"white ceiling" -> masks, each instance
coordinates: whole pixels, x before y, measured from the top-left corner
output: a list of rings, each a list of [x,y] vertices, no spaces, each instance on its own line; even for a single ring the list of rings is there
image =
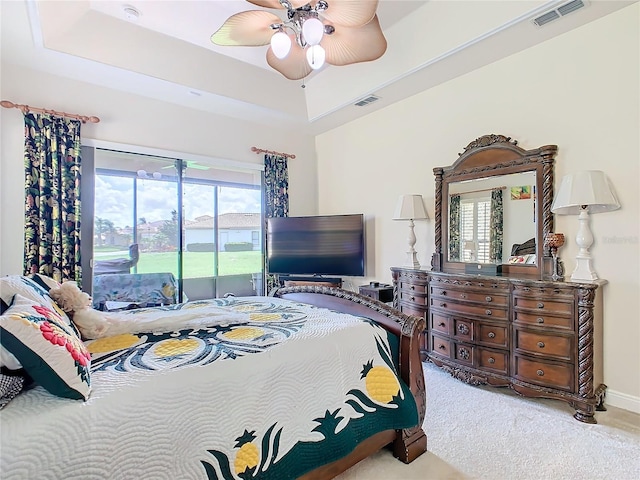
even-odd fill
[[[147,0],[69,1],[1,0],[2,62],[12,63],[202,110],[268,124],[277,122],[315,135],[577,27],[638,1],[584,0],[585,7],[541,27],[534,26],[532,19],[568,1],[505,0],[380,0],[378,15],[389,46],[385,55],[376,61],[342,67],[326,66],[303,81],[289,81],[267,66],[265,56],[267,47],[220,47],[210,43],[210,37],[231,14],[261,8],[242,0]],[[355,107],[354,103],[372,93],[382,99],[366,107]],[[123,9],[128,4],[141,12],[136,21],[128,19]]]

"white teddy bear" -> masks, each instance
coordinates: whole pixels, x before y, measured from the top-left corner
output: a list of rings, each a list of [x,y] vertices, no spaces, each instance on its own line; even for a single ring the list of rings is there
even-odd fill
[[[75,281],[66,281],[59,286],[51,288],[49,293],[52,298],[65,312],[69,313],[72,320],[82,335],[83,339],[95,339],[107,336],[107,332],[109,328],[110,324],[105,315],[101,312],[92,308],[92,300],[91,296],[80,290]]]

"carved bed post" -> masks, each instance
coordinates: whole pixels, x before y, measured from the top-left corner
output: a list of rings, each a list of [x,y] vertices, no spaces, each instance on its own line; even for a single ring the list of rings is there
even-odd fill
[[[422,426],[424,422],[426,413],[426,394],[424,376],[420,354],[420,344],[419,337],[426,327],[425,319],[421,317],[407,316],[402,325],[400,343],[400,354],[399,365],[400,375],[410,387],[415,399],[419,416],[419,422],[415,427],[398,431],[393,446],[394,456],[408,464],[427,450],[427,438]]]

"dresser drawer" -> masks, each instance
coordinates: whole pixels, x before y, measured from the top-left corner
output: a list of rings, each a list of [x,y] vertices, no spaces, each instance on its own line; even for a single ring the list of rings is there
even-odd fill
[[[451,344],[450,340],[440,337],[436,335],[431,335],[430,340],[431,352],[448,358],[450,357],[451,348]]]
[[[426,306],[422,306],[422,307],[410,304],[404,303],[400,303],[398,309],[403,313],[407,315],[415,316],[423,318],[427,321],[427,310]]]
[[[531,313],[526,313],[518,311],[514,311],[514,322],[526,325],[533,325],[541,327],[548,327],[568,330],[573,331],[574,328],[572,316],[562,317],[564,316],[551,316],[541,312],[535,314]]]
[[[514,375],[518,379],[540,385],[553,387],[568,391],[573,391],[573,366],[570,364],[551,363],[538,360],[533,360],[516,354],[515,359],[515,370]]]
[[[400,301],[412,302],[416,304],[425,305],[427,304],[427,298],[425,294],[420,295],[413,292],[404,290],[400,290],[398,297],[399,296]]]
[[[572,360],[572,349],[573,337],[567,336],[551,335],[524,330],[515,328],[515,348],[518,351],[553,357],[564,360]]]
[[[432,312],[430,314],[430,327],[433,331],[437,331],[449,335],[450,331],[451,318],[438,313]]]
[[[427,285],[423,284],[418,284],[405,281],[400,281],[400,290],[406,291],[408,293],[416,293],[425,295],[427,292]]]
[[[482,369],[504,374],[508,374],[508,356],[507,352],[490,350],[488,349],[478,348],[478,366]]]
[[[474,366],[474,355],[476,347],[464,344],[454,343],[454,356],[453,358],[459,362],[470,366]]]
[[[496,320],[506,320],[507,316],[507,309],[504,307],[499,307],[472,305],[460,303],[443,298],[431,298],[430,305],[435,308],[445,309],[449,312],[454,313],[469,314],[485,318],[489,317]]]
[[[472,320],[455,318],[454,316],[453,321],[453,333],[454,339],[461,341],[470,341],[474,338],[474,334],[473,330],[474,326],[474,322]]]
[[[519,297],[517,295],[514,299],[514,308],[530,309],[543,311],[547,313],[553,312],[559,314],[571,315],[573,311],[573,302],[552,301],[533,298]]]
[[[477,335],[475,339],[477,342],[493,346],[506,348],[508,344],[508,338],[507,327],[488,324],[479,322],[476,329]]]
[[[467,290],[461,290],[438,287],[432,287],[430,290],[430,294],[434,297],[441,297],[445,299],[461,300],[478,303],[485,305],[493,305],[504,306],[508,305],[508,297],[505,295],[496,295],[491,292],[484,293],[470,292]]]

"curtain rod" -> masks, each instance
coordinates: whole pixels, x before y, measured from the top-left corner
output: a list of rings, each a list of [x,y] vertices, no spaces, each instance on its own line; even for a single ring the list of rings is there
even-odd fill
[[[274,151],[262,149],[255,147],[251,147],[251,151],[255,152],[256,154],[263,153],[273,154],[285,157],[285,158],[289,158],[293,159],[297,158],[295,154],[290,154]]]
[[[470,193],[474,193],[486,191],[491,191],[496,189],[500,189],[503,190],[507,188],[507,186],[498,186],[500,187],[495,187],[483,189],[468,191],[461,192],[457,193],[449,194],[449,196],[460,195]]]
[[[83,123],[100,123],[100,118],[93,116],[87,116],[76,114],[74,114],[48,109],[31,107],[27,105],[16,104],[10,101],[4,100],[0,102],[1,106],[5,108],[17,108],[21,110],[25,115],[30,112],[36,112],[55,115],[79,120]]]

